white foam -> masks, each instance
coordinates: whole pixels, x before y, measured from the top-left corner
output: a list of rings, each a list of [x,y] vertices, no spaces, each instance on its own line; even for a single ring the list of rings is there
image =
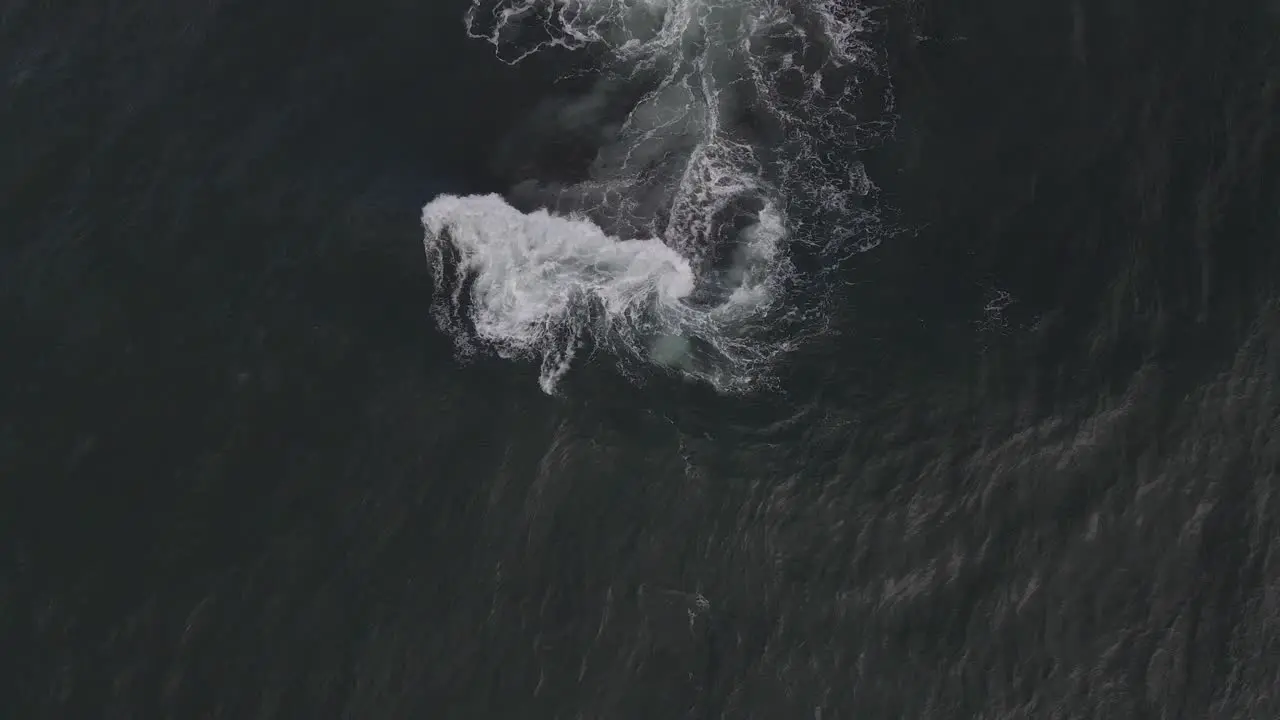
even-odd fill
[[[612,59],[601,76],[613,82],[644,78],[646,90],[598,153],[587,179],[557,191],[556,212],[521,213],[496,196],[435,198],[423,210],[427,251],[437,276],[436,320],[467,352],[482,344],[505,356],[540,356],[542,388],[551,393],[585,339],[613,354],[625,372],[649,362],[711,383],[721,390],[744,390],[767,381],[773,362],[822,325],[819,276],[842,258],[874,246],[882,234],[865,200],[876,192],[854,152],[834,152],[850,138],[872,138],[892,120],[861,121],[852,112],[864,74],[881,72],[880,58],[864,39],[871,25],[867,11],[845,0],[780,3],[775,0],[474,0],[466,18],[468,34],[493,44],[500,58],[513,63],[549,47],[603,47]],[[724,215],[755,206],[754,224],[722,249]],[[798,275],[786,250],[790,244],[823,258],[815,275]],[[605,103],[605,90],[575,106],[574,124],[587,124]],[[746,108],[765,121],[755,137],[735,120]],[[728,267],[714,267],[710,258],[728,255]]]
[[[463,352],[474,350],[478,342],[506,357],[536,357],[542,361],[541,385],[549,394],[567,369],[584,334],[626,359],[651,360],[680,368],[719,385],[726,367],[698,366],[688,348],[695,339],[730,368],[751,364],[729,339],[734,320],[768,302],[770,273],[759,265],[776,258],[777,220],[768,221],[769,230],[749,233],[736,290],[722,303],[701,306],[688,302],[696,282],[689,260],[656,239],[615,239],[582,217],[557,217],[544,210],[523,214],[497,195],[460,197],[443,194],[425,205],[422,216],[428,257],[435,272],[437,322],[454,336]]]
[[[437,291],[449,289],[446,323],[469,308],[473,333],[482,340],[506,354],[541,354],[544,360],[543,387],[550,392],[572,358],[574,346],[593,310],[601,310],[604,327],[643,311],[651,304],[671,305],[692,293],[694,280],[692,269],[684,258],[657,240],[620,240],[608,236],[587,219],[554,217],[542,209],[525,215],[496,195],[461,197],[441,195],[424,207],[422,221],[427,234],[426,248],[436,271]],[[458,253],[453,263],[446,260],[447,245]],[[469,280],[472,284],[464,307],[463,290]],[[447,279],[443,274],[451,265],[455,277]]]

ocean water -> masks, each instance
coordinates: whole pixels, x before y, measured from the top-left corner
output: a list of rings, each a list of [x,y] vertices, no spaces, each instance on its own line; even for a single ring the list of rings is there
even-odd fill
[[[1270,2],[835,2],[831,0],[520,0],[282,4],[12,2],[0,10],[0,132],[0,371],[0,645],[15,662],[0,684],[3,717],[348,718],[1278,718],[1280,710],[1280,314],[1280,6]]]

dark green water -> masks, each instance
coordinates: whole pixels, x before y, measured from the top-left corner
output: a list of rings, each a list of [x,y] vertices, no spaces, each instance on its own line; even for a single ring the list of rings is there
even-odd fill
[[[6,718],[349,718],[1278,718],[1280,710],[1280,391],[1280,136],[1280,11],[1266,2],[914,2],[880,13],[899,117],[897,136],[865,159],[905,230],[842,271],[829,331],[800,347],[780,371],[780,391],[731,398],[671,377],[631,384],[602,356],[576,364],[554,398],[538,390],[536,364],[483,356],[462,363],[428,316],[433,281],[422,253],[421,205],[438,193],[504,192],[524,178],[503,142],[553,90],[559,55],[511,69],[463,32],[458,2],[342,4],[11,2],[0,10],[0,133],[0,509],[0,645],[15,662],[0,688]]]

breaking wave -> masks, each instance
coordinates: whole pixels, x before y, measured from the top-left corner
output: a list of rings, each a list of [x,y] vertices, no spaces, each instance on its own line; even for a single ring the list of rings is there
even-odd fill
[[[740,392],[771,384],[778,359],[825,325],[828,275],[847,258],[876,246],[888,230],[880,216],[875,189],[857,155],[892,132],[894,108],[880,53],[872,49],[872,11],[838,0],[475,0],[466,15],[467,32],[492,44],[499,57],[512,64],[550,47],[602,51],[589,96],[557,115],[559,124],[605,128],[585,177],[571,184],[545,184],[533,177],[514,191],[538,209],[525,214],[499,196],[437,196],[422,209],[426,251],[436,277],[433,316],[464,353],[484,351],[541,361],[540,386],[549,394],[583,348],[606,352],[633,378],[658,367],[709,383],[721,391]]]

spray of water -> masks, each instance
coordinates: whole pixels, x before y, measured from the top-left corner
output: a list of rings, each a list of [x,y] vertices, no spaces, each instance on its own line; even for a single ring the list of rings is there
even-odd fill
[[[583,181],[543,191],[537,202],[545,209],[523,214],[497,196],[437,197],[422,210],[427,254],[436,275],[435,319],[465,354],[484,350],[541,361],[540,384],[550,394],[583,346],[608,353],[625,373],[638,377],[647,368],[663,368],[735,393],[769,384],[778,359],[824,325],[823,280],[845,258],[875,246],[886,230],[877,213],[874,187],[857,156],[892,130],[892,103],[885,84],[883,97],[867,102],[867,79],[882,77],[882,60],[870,43],[874,27],[870,12],[847,0],[474,0],[465,18],[468,33],[493,45],[499,58],[512,64],[552,47],[604,51],[593,93],[560,115],[577,123],[589,122],[622,95],[630,98],[621,122],[610,126]]]

